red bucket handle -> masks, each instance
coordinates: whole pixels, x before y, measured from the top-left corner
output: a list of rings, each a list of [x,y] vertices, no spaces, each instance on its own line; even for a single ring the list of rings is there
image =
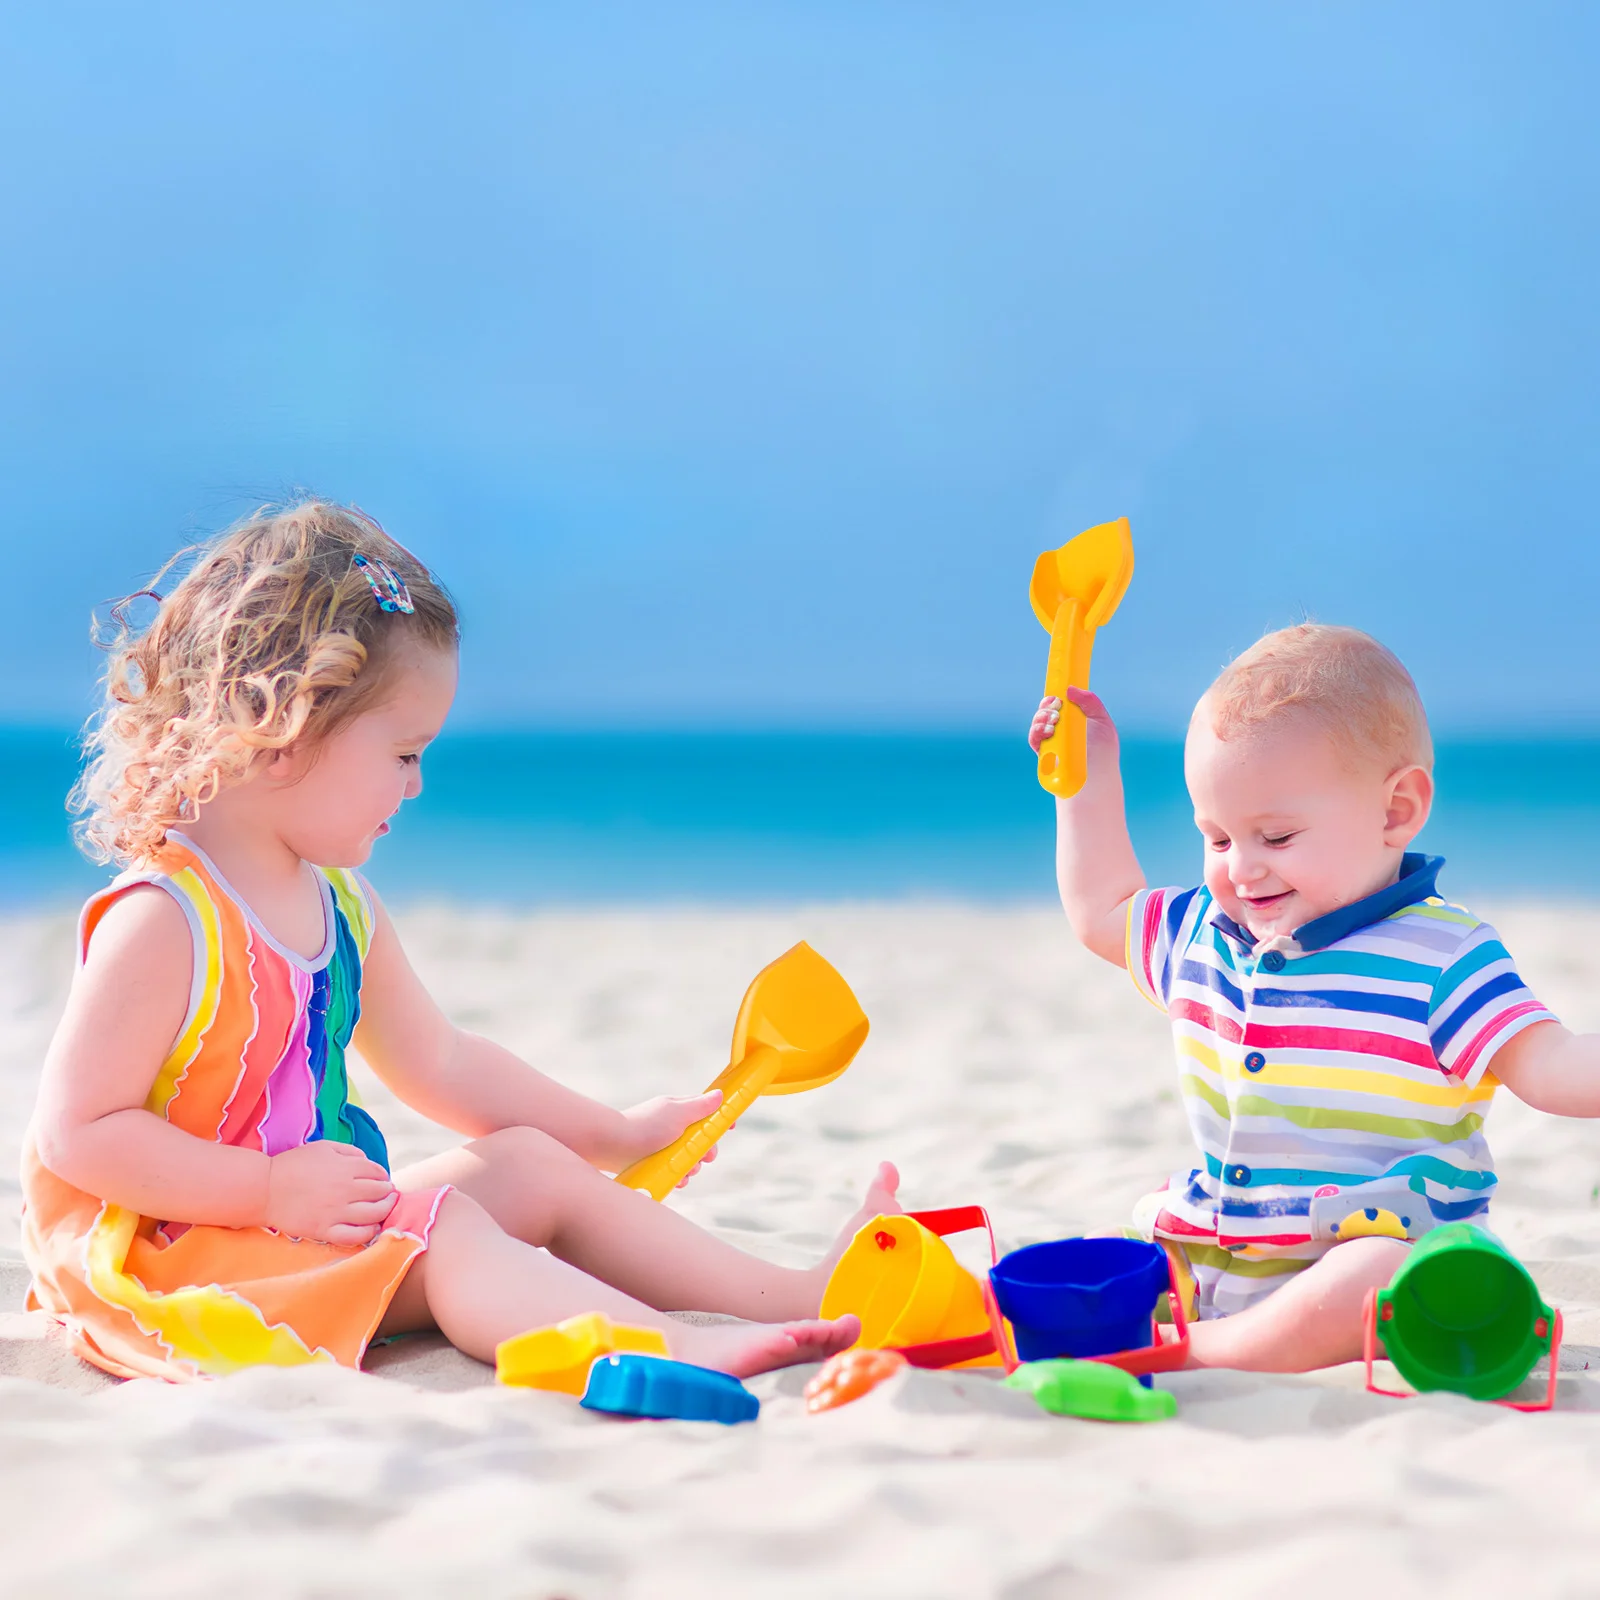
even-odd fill
[[[1015,1367],[1015,1358],[1007,1356],[1008,1342],[985,1275],[982,1286],[990,1323],[989,1331],[962,1337],[897,1348],[911,1366],[929,1369],[938,1369],[981,1358],[999,1351],[1008,1371]],[[980,1228],[987,1232],[992,1265],[999,1259],[992,1225],[985,1207],[975,1205],[907,1213],[909,1218],[940,1237]]]
[[[1377,1288],[1368,1289],[1363,1306],[1363,1352],[1366,1388],[1371,1393],[1394,1398],[1415,1398],[1414,1391],[1402,1391],[1382,1387],[1373,1380],[1373,1368],[1377,1353]],[[1520,1402],[1502,1398],[1490,1403],[1522,1412],[1542,1412],[1552,1410],[1556,1399],[1559,1374],[1559,1355],[1563,1334],[1563,1319],[1559,1309],[1554,1309],[1550,1330],[1549,1369],[1547,1391],[1542,1401]],[[1535,1323],[1535,1336],[1544,1336],[1538,1324],[1544,1321],[1542,1316]]]

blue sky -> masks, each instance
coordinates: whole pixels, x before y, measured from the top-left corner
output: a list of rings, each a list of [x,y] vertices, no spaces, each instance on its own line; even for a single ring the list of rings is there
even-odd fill
[[[359,502],[439,569],[464,603],[464,721],[1025,724],[1046,651],[1024,594],[1034,553],[1109,515],[1132,516],[1139,568],[1097,659],[1097,682],[1131,725],[1174,728],[1218,664],[1265,628],[1308,614],[1372,628],[1409,661],[1441,726],[1489,731],[1600,721],[1600,655],[1594,636],[1600,125],[1592,110],[1600,14],[1587,4],[870,4],[302,4],[226,7],[153,3],[15,8],[7,16],[0,175],[0,516],[11,624],[0,633],[0,719],[66,722],[88,703],[87,612],[142,579],[173,546],[298,483]]]

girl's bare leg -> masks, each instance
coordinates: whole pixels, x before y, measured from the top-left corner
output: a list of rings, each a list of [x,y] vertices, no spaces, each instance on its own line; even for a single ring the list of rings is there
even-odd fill
[[[797,1321],[786,1324],[695,1327],[679,1323],[505,1232],[481,1206],[460,1192],[446,1195],[436,1215],[428,1249],[413,1265],[380,1325],[379,1336],[436,1327],[465,1353],[492,1364],[496,1345],[516,1334],[588,1311],[600,1311],[619,1322],[662,1329],[675,1358],[744,1376],[803,1361],[819,1360],[852,1344],[860,1329],[856,1317],[846,1317],[834,1322]]]
[[[1361,1315],[1367,1291],[1386,1286],[1407,1256],[1408,1246],[1400,1240],[1374,1237],[1354,1240],[1336,1247],[1263,1301],[1233,1316],[1191,1325],[1190,1366],[1272,1372],[1302,1372],[1361,1358],[1363,1341]]]
[[[406,1191],[452,1184],[475,1201],[515,1240],[545,1248],[577,1269],[660,1311],[697,1310],[768,1322],[815,1317],[833,1264],[861,1224],[876,1214],[898,1212],[898,1174],[890,1164],[881,1165],[859,1212],[848,1221],[825,1261],[806,1269],[784,1268],[745,1253],[694,1224],[673,1209],[615,1183],[551,1137],[531,1128],[508,1128],[411,1167],[397,1175],[397,1186]]]

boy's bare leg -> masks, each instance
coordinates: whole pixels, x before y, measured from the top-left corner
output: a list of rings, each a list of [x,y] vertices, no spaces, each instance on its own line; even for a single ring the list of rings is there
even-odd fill
[[[671,1353],[679,1359],[744,1376],[803,1361],[820,1360],[852,1343],[860,1329],[854,1316],[830,1322],[799,1320],[782,1325],[685,1326],[504,1232],[483,1208],[462,1193],[451,1193],[439,1205],[427,1251],[414,1262],[380,1325],[378,1336],[438,1327],[458,1348],[486,1363],[494,1362],[496,1345],[519,1333],[597,1310],[622,1323],[662,1329]]]
[[[1225,1368],[1266,1372],[1303,1372],[1361,1358],[1363,1342],[1361,1312],[1369,1289],[1386,1287],[1407,1256],[1408,1246],[1400,1240],[1366,1237],[1341,1244],[1260,1303],[1227,1318],[1191,1324],[1190,1367]]]
[[[898,1212],[898,1174],[890,1163],[881,1165],[860,1210],[846,1223],[825,1261],[806,1269],[784,1268],[750,1255],[715,1237],[673,1210],[604,1176],[559,1142],[531,1128],[505,1129],[407,1169],[395,1177],[398,1187],[408,1191],[451,1184],[476,1201],[516,1240],[545,1248],[567,1263],[659,1311],[700,1310],[767,1322],[815,1317],[832,1266],[860,1225],[876,1214]]]

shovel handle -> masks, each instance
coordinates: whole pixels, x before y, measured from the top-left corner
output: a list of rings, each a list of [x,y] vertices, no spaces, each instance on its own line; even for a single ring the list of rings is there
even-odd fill
[[[782,1065],[782,1054],[770,1046],[758,1045],[725,1070],[707,1089],[722,1089],[724,1098],[717,1110],[684,1131],[674,1143],[633,1164],[616,1177],[619,1184],[643,1191],[659,1202],[688,1175],[759,1096],[769,1087]]]
[[[1082,788],[1087,772],[1087,718],[1067,697],[1068,686],[1088,687],[1094,630],[1085,625],[1082,606],[1077,598],[1067,598],[1057,608],[1051,632],[1051,643],[1046,672],[1045,693],[1063,702],[1056,731],[1041,743],[1038,753],[1038,780],[1045,789],[1060,798],[1070,798]]]

